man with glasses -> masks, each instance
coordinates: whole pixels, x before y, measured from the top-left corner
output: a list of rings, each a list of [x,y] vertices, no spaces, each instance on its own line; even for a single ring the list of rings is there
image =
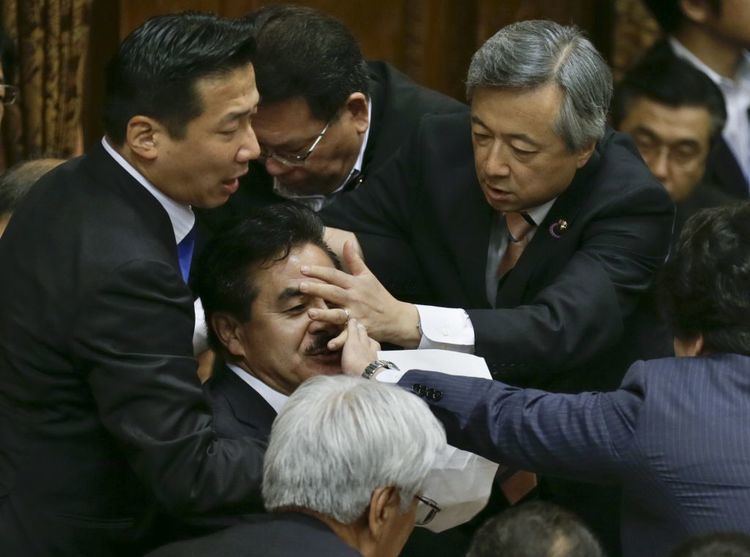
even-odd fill
[[[434,460],[446,444],[443,429],[421,400],[409,393],[378,382],[342,376],[315,378],[302,385],[289,399],[274,424],[264,463],[263,494],[266,506],[273,514],[250,517],[247,522],[206,538],[173,544],[153,553],[149,557],[193,556],[282,557],[304,555],[310,557],[397,557],[415,525],[431,520],[439,509],[420,492]]]
[[[614,126],[621,131],[631,134],[641,155],[653,174],[663,185],[676,205],[676,221],[673,236],[675,242],[686,219],[700,209],[727,203],[732,199],[704,179],[709,155],[719,142],[726,119],[726,111],[720,90],[707,76],[685,61],[662,49],[656,49],[629,71],[617,88],[611,113]]]
[[[262,96],[253,124],[262,150],[260,159],[240,182],[240,190],[226,206],[203,217],[214,230],[229,217],[246,213],[248,208],[293,199],[317,211],[330,202],[340,192],[355,188],[378,168],[396,151],[424,114],[466,111],[465,104],[418,85],[386,63],[365,61],[355,38],[341,22],[312,8],[297,6],[272,6],[253,12],[248,19],[258,41],[258,53],[255,64],[258,86]]]

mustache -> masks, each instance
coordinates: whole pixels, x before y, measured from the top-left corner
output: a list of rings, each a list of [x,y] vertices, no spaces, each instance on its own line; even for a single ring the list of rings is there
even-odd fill
[[[304,351],[304,355],[313,355],[328,354],[333,352],[327,348],[328,342],[338,336],[337,334],[333,334],[327,333],[315,337],[313,341]]]

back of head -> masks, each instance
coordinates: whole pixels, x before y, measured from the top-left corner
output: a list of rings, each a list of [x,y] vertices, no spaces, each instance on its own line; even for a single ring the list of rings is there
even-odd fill
[[[603,136],[612,93],[612,76],[607,64],[591,43],[574,27],[560,25],[551,21],[522,21],[504,27],[482,45],[472,58],[467,78],[467,95],[470,101],[475,88],[532,89],[553,83],[559,86],[563,94],[563,101],[554,126],[555,131],[565,142],[570,151],[579,151]]]
[[[750,557],[750,536],[742,533],[716,533],[697,537],[689,540],[682,544],[672,553],[672,557]]]
[[[664,32],[670,34],[674,33],[679,30],[685,17],[681,7],[682,0],[644,0],[644,3],[657,21]],[[718,14],[721,8],[721,0],[706,0],[708,5],[714,12]]]
[[[104,112],[105,131],[114,144],[120,145],[124,142],[127,123],[135,114],[154,118],[166,126],[171,136],[177,139],[184,137],[186,124],[202,113],[201,100],[195,86],[198,80],[209,77],[225,75],[252,62],[255,49],[254,42],[246,27],[239,22],[204,13],[187,12],[150,18],[126,37],[107,69],[106,92]]]
[[[66,161],[62,159],[50,158],[40,158],[19,162],[6,171],[0,178],[0,215],[13,212],[18,204],[36,182],[45,174],[60,164]]]
[[[368,71],[357,41],[349,30],[338,20],[312,8],[292,5],[278,5],[263,8],[249,15],[247,20],[254,27],[258,50],[255,62],[256,78],[263,105],[299,97],[304,98],[314,116],[321,120],[327,121],[333,118],[351,94],[357,92],[368,94]]]
[[[612,106],[612,119],[614,126],[618,128],[627,115],[634,102],[641,98],[645,98],[673,108],[692,107],[704,107],[711,115],[711,139],[718,139],[726,120],[726,109],[722,93],[710,78],[689,63],[677,57],[666,44],[660,44],[647,53],[625,76],[617,86]]]
[[[676,337],[685,340],[693,339],[700,333],[704,337],[704,352],[750,354],[750,248],[750,201],[736,205],[702,210],[691,217],[684,226],[674,252],[664,267],[660,280],[660,296],[665,317],[672,326]]]
[[[588,529],[572,514],[553,504],[538,502],[532,502],[511,508],[486,522],[476,533],[467,557],[496,557],[501,556],[526,557],[600,557],[604,555],[600,545]]]
[[[285,259],[293,248],[311,244],[318,246],[330,256],[336,267],[339,261],[323,240],[324,226],[319,217],[309,209],[295,204],[278,204],[267,207],[253,209],[246,217],[230,226],[212,238],[196,261],[193,286],[195,293],[201,298],[207,323],[211,323],[211,316],[217,312],[228,313],[244,323],[250,319],[250,308],[259,291],[253,280],[253,269]],[[210,345],[216,350],[223,352],[223,348],[210,325],[208,331]]]
[[[305,382],[295,391],[274,422],[264,464],[263,495],[268,511],[290,507],[312,510],[344,524],[352,524],[364,514],[369,505],[372,492],[379,487],[393,486],[399,490],[402,509],[406,509],[419,491],[437,455],[445,446],[446,440],[443,428],[423,401],[409,392],[392,385],[344,376],[319,376]]]

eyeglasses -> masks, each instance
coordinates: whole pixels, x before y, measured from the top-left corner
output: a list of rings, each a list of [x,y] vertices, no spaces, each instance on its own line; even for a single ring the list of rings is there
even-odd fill
[[[306,160],[310,157],[325,135],[332,122],[330,120],[316,137],[308,148],[302,154],[281,153],[277,153],[272,150],[261,145],[260,159],[264,160],[270,158],[286,166],[299,167],[304,166]]]
[[[12,85],[0,84],[0,102],[4,105],[10,105],[14,103],[18,97],[19,91],[18,87]]]
[[[419,495],[415,495],[415,497],[418,501],[415,520],[415,525],[422,526],[429,524],[441,510],[438,504],[432,499]]]

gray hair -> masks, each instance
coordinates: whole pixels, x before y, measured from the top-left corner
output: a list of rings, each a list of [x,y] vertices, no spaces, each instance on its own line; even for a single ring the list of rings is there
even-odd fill
[[[415,395],[395,386],[346,376],[319,376],[307,381],[294,392],[274,422],[265,458],[262,491],[266,507],[269,511],[286,507],[298,507],[315,511],[345,524],[351,524],[364,514],[375,488],[393,486],[399,490],[402,511],[406,510],[421,487],[438,454],[446,445],[445,431],[424,402]]]
[[[468,101],[477,87],[531,89],[555,82],[561,89],[564,96],[559,113],[554,124],[554,130],[563,140],[570,151],[578,151],[604,136],[607,114],[612,96],[612,77],[609,67],[595,48],[576,27],[560,25],[550,21],[539,20],[518,22],[504,27],[482,45],[472,58],[466,82]]]

